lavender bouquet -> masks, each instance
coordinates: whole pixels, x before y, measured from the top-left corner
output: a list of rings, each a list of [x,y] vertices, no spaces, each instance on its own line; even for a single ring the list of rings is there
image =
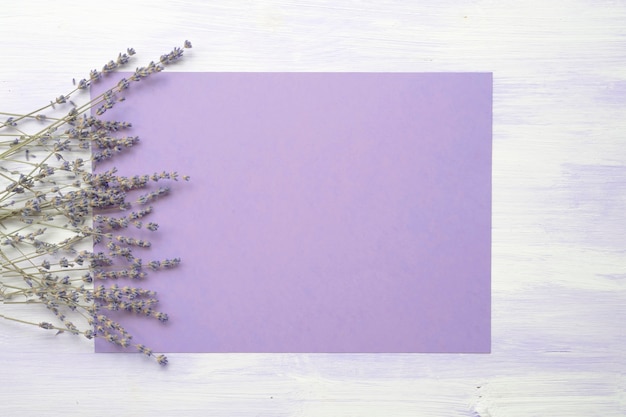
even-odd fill
[[[123,311],[168,322],[168,315],[156,309],[158,301],[155,292],[139,285],[151,271],[174,268],[181,261],[177,258],[144,262],[133,249],[151,247],[149,241],[132,237],[129,228],[156,231],[159,225],[148,220],[156,200],[169,193],[170,189],[161,183],[190,179],[175,172],[162,172],[129,177],[118,175],[115,168],[101,172],[95,169],[98,163],[112,158],[139,143],[139,137],[123,135],[132,125],[125,121],[105,121],[100,116],[124,99],[124,92],[134,84],[163,70],[183,57],[184,50],[192,46],[186,40],[184,46],[175,48],[156,62],[137,68],[130,77],[121,79],[99,96],[78,105],[72,100],[95,83],[108,82],[111,74],[131,61],[136,52],[131,48],[103,66],[102,71],[92,70],[89,77],[76,82],[70,92],[56,98],[46,105],[27,114],[0,112],[0,302],[13,312],[17,310],[10,305],[39,305],[51,313],[49,321],[31,322],[0,310],[0,318],[62,333],[78,335],[91,339],[97,337],[124,348],[133,348],[165,366],[168,359],[134,340],[119,322],[111,318],[111,311]]]

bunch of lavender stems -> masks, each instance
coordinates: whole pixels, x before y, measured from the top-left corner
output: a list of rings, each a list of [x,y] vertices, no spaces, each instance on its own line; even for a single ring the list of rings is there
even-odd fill
[[[121,79],[102,94],[77,106],[72,99],[95,83],[100,82],[131,61],[135,51],[131,48],[106,64],[101,71],[91,70],[89,77],[74,83],[73,89],[42,107],[26,114],[0,112],[0,300],[4,304],[39,305],[51,312],[50,321],[33,322],[8,315],[1,311],[0,318],[57,332],[78,335],[91,339],[98,337],[125,348],[133,348],[163,365],[167,364],[167,358],[136,342],[120,323],[110,318],[110,311],[125,311],[150,317],[166,323],[168,315],[156,309],[156,292],[133,284],[144,279],[149,272],[175,267],[181,261],[177,258],[145,262],[132,249],[150,247],[150,242],[128,236],[128,227],[157,231],[158,225],[147,218],[153,210],[151,203],[168,193],[169,188],[164,186],[148,192],[149,184],[190,179],[171,171],[130,177],[119,176],[115,168],[99,173],[93,169],[98,163],[112,158],[137,144],[139,138],[122,134],[132,125],[124,121],[105,121],[99,117],[123,99],[123,92],[137,82],[158,72],[182,58],[184,50],[192,45],[186,40],[182,49],[178,47],[143,67],[138,67],[130,77]],[[117,280],[115,284],[104,286],[101,281]],[[143,193],[133,200],[137,193]]]

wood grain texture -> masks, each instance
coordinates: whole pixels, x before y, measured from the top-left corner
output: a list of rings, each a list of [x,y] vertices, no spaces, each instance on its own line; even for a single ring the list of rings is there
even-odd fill
[[[147,62],[189,38],[195,45],[177,71],[489,71],[494,73],[493,208],[493,352],[488,355],[400,355],[170,354],[171,366],[163,370],[135,355],[93,354],[93,344],[69,337],[55,336],[11,323],[0,322],[0,416],[125,415],[238,416],[476,416],[485,417],[546,416],[625,416],[625,322],[626,162],[626,4],[620,1],[563,0],[521,1],[278,1],[172,1],[165,3],[113,0],[91,6],[73,1],[6,1],[0,10],[0,109],[26,112],[68,90],[74,77],[78,79],[132,45],[139,53],[139,62]]]

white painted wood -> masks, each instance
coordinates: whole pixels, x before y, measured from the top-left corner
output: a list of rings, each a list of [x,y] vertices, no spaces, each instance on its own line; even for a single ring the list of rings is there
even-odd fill
[[[28,111],[68,90],[74,77],[81,78],[131,45],[138,50],[138,63],[148,62],[188,38],[195,44],[178,71],[490,71],[494,73],[493,268],[493,354],[487,355],[364,355],[170,354],[171,366],[164,370],[136,355],[93,355],[91,343],[63,335],[58,337],[12,323],[0,322],[0,416],[66,416],[70,415],[291,416],[624,416],[626,258],[624,251],[626,235],[626,3],[619,1],[564,0],[520,1],[286,1],[111,1],[96,3],[25,1],[3,1],[0,8],[0,110]]]

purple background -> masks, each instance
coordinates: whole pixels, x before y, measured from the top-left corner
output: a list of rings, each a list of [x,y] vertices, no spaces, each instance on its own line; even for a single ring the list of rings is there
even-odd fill
[[[133,85],[126,95],[129,100],[108,111],[106,118],[131,121],[142,143],[111,163],[128,175],[174,170],[192,177],[191,183],[174,183],[172,195],[155,204],[155,213],[146,220],[157,221],[162,227],[149,236],[154,246],[142,253],[144,261],[180,256],[184,262],[176,270],[151,274],[141,285],[159,291],[159,309],[170,314],[170,322],[164,325],[150,318],[123,316],[123,323],[138,342],[164,352],[490,352],[491,146],[492,75],[488,73],[162,73]],[[117,351],[113,345],[97,340],[96,351]],[[104,90],[97,84],[91,94]]]

